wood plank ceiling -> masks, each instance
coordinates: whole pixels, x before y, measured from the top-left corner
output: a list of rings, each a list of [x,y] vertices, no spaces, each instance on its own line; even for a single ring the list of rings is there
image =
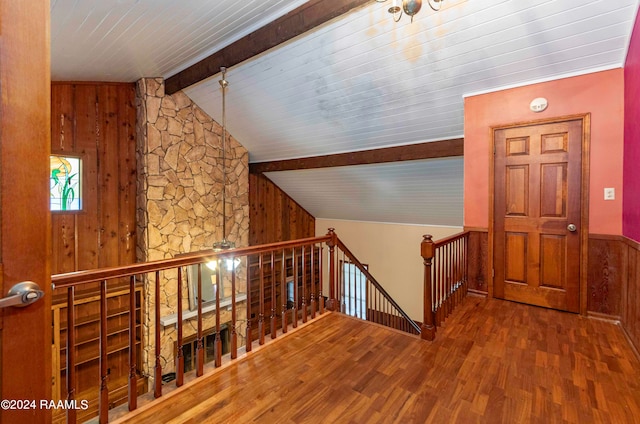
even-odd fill
[[[248,148],[252,163],[348,152],[463,137],[463,95],[623,66],[639,0],[445,0],[441,12],[435,13],[425,5],[412,24],[407,17],[395,24],[386,12],[390,4],[371,2],[228,70],[227,129]],[[168,77],[304,3],[278,0],[237,2],[233,0],[179,2],[174,0],[52,0],[52,79],[61,80],[134,81],[147,75]],[[288,171],[268,175],[306,208],[322,217],[450,225],[450,216],[457,216],[454,225],[462,225],[461,213],[435,207],[445,201],[444,189],[428,195],[438,196],[430,207],[433,211],[420,218],[400,218],[398,204],[412,205],[411,197],[427,195],[417,190],[401,198],[387,188],[417,186],[419,180],[409,181],[408,177],[425,178],[415,168],[418,163],[429,169],[439,161],[406,162],[406,173],[384,169],[387,165],[363,165],[362,173],[373,184],[356,186],[348,181],[333,197],[325,193],[321,207],[307,195],[303,180],[315,181],[315,187],[337,186],[338,176],[358,178],[341,168],[300,171]],[[221,121],[221,94],[217,75],[186,88],[185,92],[215,119]],[[372,207],[346,208],[344,202],[360,190],[362,199],[389,198],[395,200]],[[457,179],[431,181],[460,195],[456,204],[461,204],[462,171],[459,167],[458,188],[451,185]],[[441,175],[439,169],[433,169],[432,175]],[[413,217],[425,212],[415,209]],[[450,165],[456,160],[441,160]]]

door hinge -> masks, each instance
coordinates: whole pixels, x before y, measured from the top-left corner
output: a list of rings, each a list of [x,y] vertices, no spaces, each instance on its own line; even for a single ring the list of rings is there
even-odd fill
[[[492,269],[492,277],[495,278],[495,269]]]

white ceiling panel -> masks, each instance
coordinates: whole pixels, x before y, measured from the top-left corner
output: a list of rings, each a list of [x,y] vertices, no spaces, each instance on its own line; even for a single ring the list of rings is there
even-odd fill
[[[637,0],[604,1],[546,0],[447,0],[438,14],[425,6],[412,23],[406,18],[394,24],[385,10],[389,4],[372,3],[269,52],[230,69],[227,75],[229,81],[227,127],[248,148],[253,162],[321,155],[458,137],[463,134],[463,94],[528,82],[622,66],[637,7]],[[185,89],[188,95],[216,119],[221,116],[219,75]]]
[[[307,0],[255,0],[251,1],[219,0],[51,0],[51,38],[52,80],[57,81],[110,81],[133,82],[143,77],[166,77],[191,65],[303,4]]]
[[[406,223],[417,224],[455,226],[462,226],[463,159],[458,157],[445,159],[411,161],[396,163],[350,166],[304,170],[273,172],[265,174],[316,218],[356,220],[361,221]]]

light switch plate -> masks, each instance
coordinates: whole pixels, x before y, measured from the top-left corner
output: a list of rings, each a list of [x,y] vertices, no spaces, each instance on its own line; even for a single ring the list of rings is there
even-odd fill
[[[615,188],[604,188],[604,200],[615,200]]]

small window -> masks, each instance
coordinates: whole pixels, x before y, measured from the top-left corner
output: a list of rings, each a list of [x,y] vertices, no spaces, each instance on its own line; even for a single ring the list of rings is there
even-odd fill
[[[366,319],[367,308],[366,307],[367,281],[366,277],[355,264],[347,261],[341,261],[342,269],[343,292],[341,298],[343,313],[363,319]],[[364,268],[368,270],[368,265],[363,264]]]
[[[50,158],[50,211],[78,211],[82,210],[81,170],[81,159],[77,157],[52,156]]]

